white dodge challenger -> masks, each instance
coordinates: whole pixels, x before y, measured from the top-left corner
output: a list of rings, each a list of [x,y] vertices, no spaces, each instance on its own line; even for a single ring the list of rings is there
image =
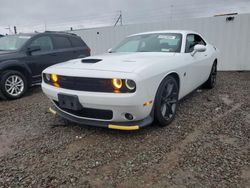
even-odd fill
[[[49,110],[70,121],[93,126],[105,127],[113,129],[126,130],[137,130],[148,125],[155,121],[161,126],[167,125],[174,120],[176,109],[179,100],[202,85],[207,88],[213,88],[215,84],[216,79],[218,56],[218,51],[214,46],[210,44],[199,34],[193,31],[167,30],[168,31],[147,32],[129,36],[122,41],[119,45],[112,49],[106,54],[79,59],[72,60],[64,63],[52,66],[43,71],[43,78],[42,87],[43,91],[52,102],[54,107]]]

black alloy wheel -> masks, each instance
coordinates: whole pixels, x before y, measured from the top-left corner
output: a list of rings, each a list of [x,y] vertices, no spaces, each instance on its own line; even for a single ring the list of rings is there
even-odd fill
[[[158,123],[161,126],[165,126],[169,124],[174,120],[178,103],[179,86],[175,78],[174,77],[170,75],[165,78],[160,85],[158,90],[157,92],[155,104],[155,119]]]

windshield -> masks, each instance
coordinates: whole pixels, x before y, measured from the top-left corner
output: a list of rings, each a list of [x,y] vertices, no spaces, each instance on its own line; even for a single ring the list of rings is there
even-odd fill
[[[138,35],[132,36],[127,38],[123,41],[115,48],[112,50],[112,54],[114,52],[179,52],[181,51],[182,35],[178,33],[159,33],[155,34],[148,34]]]
[[[2,37],[0,39],[0,50],[17,50],[21,48],[26,41],[30,38],[32,37],[30,36],[26,36],[14,35],[10,36],[12,35],[8,36]]]

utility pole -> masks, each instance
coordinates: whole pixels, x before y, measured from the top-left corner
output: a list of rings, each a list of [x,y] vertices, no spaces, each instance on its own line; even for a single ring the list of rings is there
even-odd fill
[[[120,11],[120,25],[123,25],[122,15],[122,11],[120,9],[119,13]]]
[[[119,12],[119,16],[115,23],[114,28],[118,23],[119,21],[121,26],[123,24],[122,15],[122,11],[120,10]]]
[[[14,26],[14,34],[17,34],[17,28],[18,27]]]

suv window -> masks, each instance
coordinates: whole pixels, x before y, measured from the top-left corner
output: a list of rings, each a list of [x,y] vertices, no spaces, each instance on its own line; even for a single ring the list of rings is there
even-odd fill
[[[194,46],[198,44],[205,45],[206,45],[206,43],[199,35],[195,34],[188,34],[186,40],[186,42],[185,53],[189,53],[193,51]]]
[[[51,38],[48,36],[43,36],[41,37],[40,37],[36,39],[31,42],[30,46],[39,46],[41,49],[41,51],[46,51],[53,50],[53,44]]]
[[[68,37],[58,36],[53,36],[54,41],[55,49],[62,49],[69,48],[73,47],[71,45],[70,39],[69,41]]]
[[[79,38],[74,37],[70,37],[70,41],[71,41],[73,47],[82,47],[87,45]]]

